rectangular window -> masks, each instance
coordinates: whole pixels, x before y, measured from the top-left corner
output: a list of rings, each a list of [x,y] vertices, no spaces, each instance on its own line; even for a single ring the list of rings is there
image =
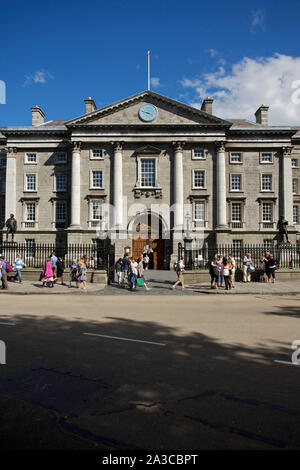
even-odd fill
[[[193,152],[193,158],[196,159],[205,159],[205,154],[203,149],[194,149]]]
[[[36,191],[36,175],[34,174],[26,174],[26,191]]]
[[[96,188],[102,188],[103,186],[103,178],[102,171],[92,171],[92,188],[98,189]]]
[[[67,189],[67,179],[66,175],[61,174],[57,174],[56,177],[56,191],[66,191]]]
[[[37,162],[37,157],[36,153],[26,153],[25,160],[26,163],[31,164],[36,164]]]
[[[36,204],[34,203],[26,203],[26,221],[35,221],[36,219]]]
[[[271,222],[273,221],[272,216],[272,203],[263,203],[262,212],[262,221],[265,222]]]
[[[264,191],[272,191],[272,175],[268,174],[263,174],[261,177],[261,190]]]
[[[298,192],[298,180],[297,178],[293,178],[292,181],[292,188],[293,194],[297,194]]]
[[[103,159],[103,151],[100,149],[93,149],[91,153],[91,158],[96,159]]]
[[[293,208],[293,224],[298,224],[299,222],[299,207],[298,205],[294,205]]]
[[[293,168],[298,168],[298,159],[291,159],[291,164]]]
[[[65,222],[66,220],[66,203],[64,202],[57,202],[56,205],[56,222]]]
[[[262,152],[261,155],[261,163],[272,163],[273,159],[273,156],[271,152]]]
[[[195,201],[194,206],[194,219],[197,221],[205,221],[205,201]]]
[[[238,175],[235,174],[231,175],[231,191],[241,191],[241,175]]]
[[[146,186],[154,187],[156,183],[156,160],[154,159],[142,159],[141,162],[141,186],[143,186],[148,187]]]
[[[92,220],[101,220],[102,214],[102,202],[100,201],[92,201]]]
[[[55,156],[55,163],[60,164],[68,163],[67,162],[67,154],[65,153],[56,153]]]
[[[242,154],[239,152],[231,152],[230,155],[230,163],[242,163]]]
[[[232,222],[241,222],[241,204],[239,203],[232,203]]]
[[[194,170],[194,182],[193,187],[196,188],[205,188],[205,171],[203,170]]]

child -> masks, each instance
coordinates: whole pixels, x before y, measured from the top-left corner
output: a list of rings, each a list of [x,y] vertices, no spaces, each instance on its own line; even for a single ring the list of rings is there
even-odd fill
[[[69,288],[73,287],[72,286],[72,282],[74,281],[76,285],[75,286],[77,289],[78,287],[78,283],[76,274],[77,272],[78,265],[75,258],[74,260],[73,258],[72,262],[69,267],[70,267],[70,279]]]

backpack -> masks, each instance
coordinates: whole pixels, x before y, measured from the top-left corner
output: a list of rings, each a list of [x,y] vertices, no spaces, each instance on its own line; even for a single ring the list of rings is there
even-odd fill
[[[176,271],[177,273],[178,269],[178,262],[174,262],[174,267],[173,265],[174,271]]]
[[[12,272],[13,270],[13,269],[10,263],[6,261],[6,271],[8,272]]]

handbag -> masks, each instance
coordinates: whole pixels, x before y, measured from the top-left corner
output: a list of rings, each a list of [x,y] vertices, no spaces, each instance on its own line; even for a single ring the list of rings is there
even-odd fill
[[[255,267],[253,265],[249,265],[248,268],[248,272],[250,272],[250,273],[255,271]]]
[[[143,287],[144,285],[144,278],[142,277],[138,278],[137,279],[137,287]]]

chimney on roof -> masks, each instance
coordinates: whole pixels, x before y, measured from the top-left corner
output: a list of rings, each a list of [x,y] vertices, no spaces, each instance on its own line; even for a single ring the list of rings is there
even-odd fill
[[[265,126],[268,126],[268,113],[269,107],[264,105],[261,105],[257,110],[255,113],[256,121],[256,123],[261,124]]]
[[[35,105],[35,106],[31,108],[32,114],[32,126],[38,126],[43,124],[45,115],[41,108],[37,105]]]
[[[85,106],[85,114],[91,113],[97,109],[96,105],[94,101],[90,96],[89,98],[84,100]]]
[[[208,95],[203,101],[202,103],[201,110],[207,113],[212,114],[212,107],[213,99],[211,99]]]

